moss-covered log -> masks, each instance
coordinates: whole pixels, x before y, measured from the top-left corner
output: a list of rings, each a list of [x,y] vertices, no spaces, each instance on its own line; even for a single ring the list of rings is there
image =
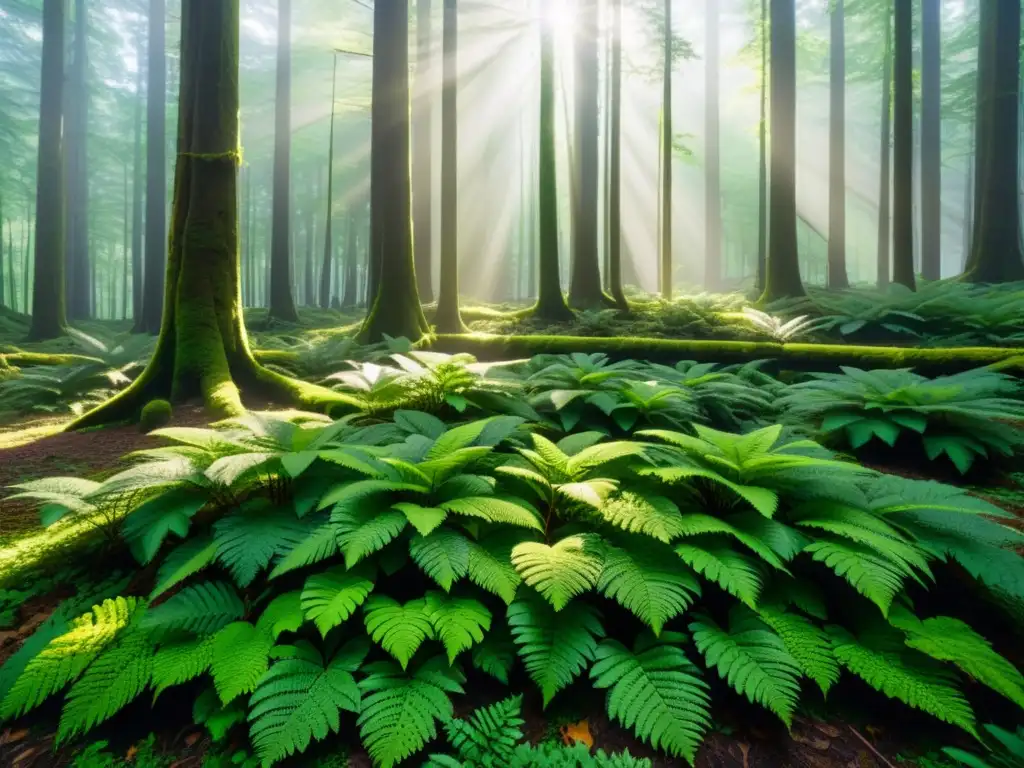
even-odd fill
[[[789,370],[824,370],[841,366],[868,368],[912,368],[924,374],[951,373],[999,363],[1006,372],[1024,373],[1024,353],[1021,349],[989,347],[969,347],[932,349],[868,346],[729,341],[710,341],[617,337],[520,336],[472,335],[440,335],[434,338],[431,349],[448,353],[466,352],[486,361],[526,358],[537,354],[604,353],[615,359],[630,358],[672,363],[683,360],[731,364],[762,360],[777,361],[778,367]]]

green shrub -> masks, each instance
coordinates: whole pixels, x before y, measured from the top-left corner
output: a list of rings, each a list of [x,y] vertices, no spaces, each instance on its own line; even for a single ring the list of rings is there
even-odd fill
[[[172,417],[172,405],[166,400],[156,399],[147,403],[143,408],[141,412],[139,426],[141,431],[145,432],[149,432],[167,425],[170,421]]]

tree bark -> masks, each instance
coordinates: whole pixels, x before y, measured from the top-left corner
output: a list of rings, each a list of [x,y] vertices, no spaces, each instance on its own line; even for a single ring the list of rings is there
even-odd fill
[[[971,253],[966,272],[966,280],[977,283],[1002,283],[1024,279],[1024,255],[1021,244],[1020,192],[1018,174],[1020,151],[1019,145],[1020,125],[1019,108],[1021,92],[1019,43],[1021,31],[1021,0],[989,0],[981,4],[979,55],[975,181],[975,205]]]
[[[622,0],[611,0],[612,27],[611,31],[610,116],[608,194],[608,259],[609,271],[608,284],[612,298],[618,308],[628,310],[628,302],[625,296],[623,286],[622,253],[621,196],[622,71]]]
[[[831,13],[830,66],[830,107],[829,222],[827,286],[832,290],[849,288],[846,261],[846,138],[845,93],[846,83],[845,42],[845,0],[833,0]]]
[[[558,219],[557,156],[555,134],[555,51],[551,19],[545,18],[541,20],[540,43],[540,96],[538,174],[539,228],[539,258],[537,302],[533,310],[537,316],[554,322],[571,320],[573,316],[566,303],[561,288]]]
[[[312,184],[305,220],[306,240],[303,280],[303,306],[312,306],[316,304],[315,298],[313,261],[314,245],[316,237],[316,221],[315,206],[318,201],[320,188],[319,175],[315,170],[316,175]]]
[[[5,255],[3,237],[4,233],[3,228],[3,203],[2,196],[0,196],[0,307],[5,306],[5,301],[6,293],[5,289],[4,258]],[[13,247],[9,245],[7,255],[8,262],[13,263],[14,258]],[[13,297],[15,290],[13,276],[13,270],[11,273],[11,293]],[[9,230],[13,232],[13,227],[8,223]],[[13,305],[11,309],[16,309]]]
[[[412,238],[410,168],[410,118],[408,52],[408,0],[394,0],[387,3],[375,3],[374,8],[371,162],[371,204],[370,293],[373,303],[360,334],[362,341],[379,342],[386,335],[417,340],[430,330],[424,317],[417,289]]]
[[[893,282],[915,290],[914,251],[913,179],[913,8],[910,2],[896,2],[895,8],[894,65],[894,195],[893,252]]]
[[[421,301],[428,303],[433,302],[432,261],[432,127],[435,84],[433,73],[432,27],[431,23],[432,7],[431,0],[416,0],[417,20],[417,59],[414,102],[413,153],[414,254],[418,289]]]
[[[705,271],[705,287],[710,290],[717,290],[722,286],[722,222],[721,199],[719,63],[720,49],[720,14],[717,0],[705,0],[706,11],[705,110]]]
[[[88,141],[88,13],[85,0],[74,0],[74,38],[72,62],[67,76],[69,88],[65,93],[68,111],[64,118],[66,175],[66,270],[67,312],[72,319],[86,319],[90,314],[91,297],[89,240],[88,161],[87,151]]]
[[[64,211],[64,174],[62,135],[62,118],[64,79],[64,0],[43,0],[43,46],[41,72],[39,135],[38,143],[35,243],[35,271],[33,287],[33,311],[28,339],[36,341],[55,338],[62,335],[66,325],[64,268],[65,264]]]
[[[921,269],[923,277],[928,280],[937,280],[941,278],[942,213],[941,190],[942,177],[941,134],[942,67],[941,62],[941,0],[922,0],[922,53],[921,162]]]
[[[166,0],[149,0],[149,33],[148,60],[146,164],[147,168],[144,285],[141,315],[136,318],[135,331],[152,334],[159,334],[163,312],[163,298],[167,247],[166,164],[166,100],[167,78],[166,47]]]
[[[765,303],[781,298],[805,295],[799,269],[795,176],[796,148],[795,122],[796,114],[796,32],[794,0],[772,0],[770,21],[771,69],[770,77],[771,89],[771,154],[769,208],[769,248],[767,257],[765,290],[760,300]]]
[[[758,295],[764,292],[767,278],[767,256],[768,232],[767,211],[768,207],[767,128],[768,119],[767,112],[768,70],[769,65],[768,58],[769,41],[768,36],[768,0],[761,0],[760,32],[761,36],[761,72],[759,118],[758,238],[757,270],[755,288]]]
[[[877,287],[882,290],[889,285],[892,272],[890,253],[890,236],[891,214],[890,191],[891,114],[892,100],[892,18],[891,5],[886,1],[886,24],[883,69],[881,122],[880,173],[877,258]]]
[[[132,318],[137,324],[143,312],[143,253],[142,249],[143,227],[143,176],[142,129],[143,95],[145,83],[144,77],[142,36],[137,46],[138,75],[136,85],[136,95],[134,109],[134,129],[133,152],[131,257],[132,309]]]
[[[661,150],[662,159],[661,178],[661,199],[660,216],[661,220],[660,267],[661,293],[663,299],[671,301],[673,289],[673,249],[672,204],[673,184],[672,161],[673,150],[672,89],[673,47],[672,16],[672,0],[664,0],[664,46]]]
[[[358,251],[357,228],[357,217],[355,211],[351,210],[347,217],[347,236],[345,250],[345,269],[343,285],[340,287],[343,294],[341,298],[341,309],[350,309],[356,306],[358,294]]]
[[[458,15],[457,0],[443,0],[444,17],[443,28],[443,58],[441,166],[441,279],[434,324],[438,333],[462,333],[468,330],[462,321],[459,304],[458,255],[458,50]]]
[[[319,289],[319,304],[322,309],[328,309],[331,305],[331,299],[333,243],[333,191],[334,169],[335,129],[335,112],[337,73],[337,55],[335,55],[333,64],[331,109],[329,139],[327,173],[327,186],[324,247]]]
[[[129,182],[129,171],[128,162],[124,163],[124,215],[123,248],[122,252],[123,262],[122,285],[122,320],[126,320],[128,316],[129,294],[129,277],[131,254],[131,241],[130,220],[131,216]]]

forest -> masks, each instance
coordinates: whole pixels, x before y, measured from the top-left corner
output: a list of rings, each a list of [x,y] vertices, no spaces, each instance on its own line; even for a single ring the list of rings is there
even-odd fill
[[[1024,763],[1024,229],[1021,0],[0,0],[0,765],[15,768],[394,768],[1021,768]]]

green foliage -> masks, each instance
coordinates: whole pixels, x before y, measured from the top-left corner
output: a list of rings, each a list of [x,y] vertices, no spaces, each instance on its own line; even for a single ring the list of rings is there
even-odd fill
[[[165,426],[170,422],[172,415],[172,406],[168,401],[157,399],[149,402],[144,406],[140,414],[139,425],[141,431],[148,432]]]
[[[991,743],[990,752],[983,758],[961,749],[948,747],[942,748],[944,752],[959,763],[970,768],[1017,768],[1024,763],[1024,727],[1018,727],[1015,733],[995,725],[987,724],[983,727],[990,738]]]

